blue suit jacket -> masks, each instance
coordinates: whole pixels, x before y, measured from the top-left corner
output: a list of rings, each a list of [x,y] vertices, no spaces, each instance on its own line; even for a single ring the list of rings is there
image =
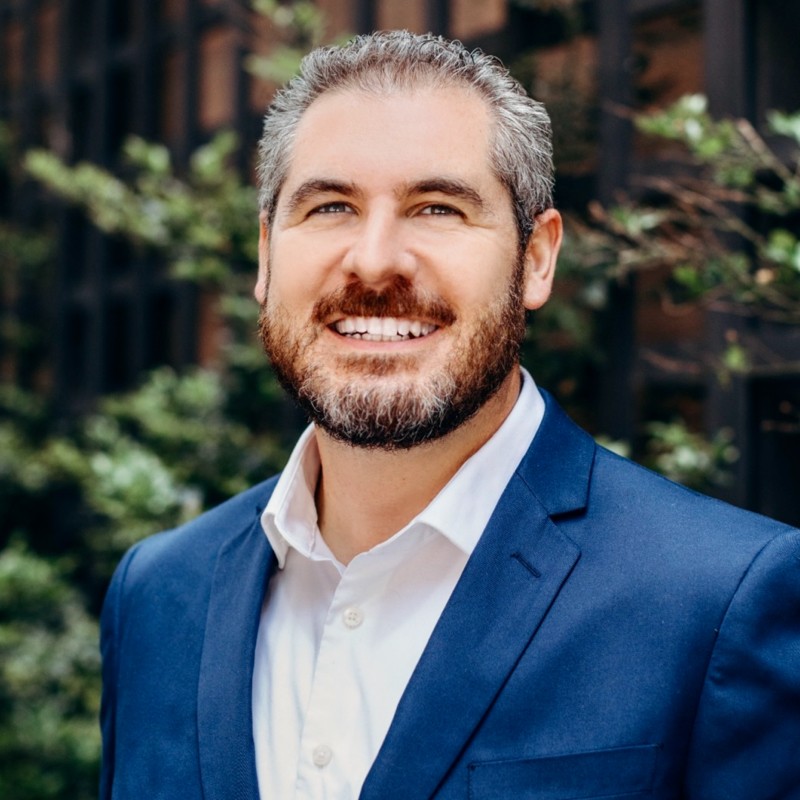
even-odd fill
[[[759,800],[800,798],[800,532],[688,491],[600,448],[547,398],[547,413],[537,437],[508,486],[437,625],[409,683],[360,796],[366,800],[478,798]],[[274,484],[274,479],[248,491],[180,529],[148,539],[131,550],[120,564],[107,597],[101,626],[104,664],[102,797],[123,800],[257,799],[258,795],[251,721],[251,674],[262,599],[275,560],[258,522]]]

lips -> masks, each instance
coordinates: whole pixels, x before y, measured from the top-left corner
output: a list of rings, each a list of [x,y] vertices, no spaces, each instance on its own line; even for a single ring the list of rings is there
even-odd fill
[[[416,319],[375,316],[366,317],[356,316],[348,316],[336,321],[332,326],[336,332],[349,338],[359,339],[375,342],[395,342],[406,341],[426,336],[438,329],[436,325]]]

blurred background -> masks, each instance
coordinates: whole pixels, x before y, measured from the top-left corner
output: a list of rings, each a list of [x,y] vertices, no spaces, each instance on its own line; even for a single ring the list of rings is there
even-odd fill
[[[99,758],[97,616],[110,573],[124,550],[144,535],[178,524],[279,469],[304,419],[283,399],[255,339],[254,281],[257,231],[252,158],[264,111],[276,87],[290,77],[308,48],[382,27],[434,31],[496,55],[551,112],[555,131],[558,205],[568,222],[556,297],[531,320],[524,350],[525,364],[600,441],[685,484],[793,524],[800,524],[800,103],[800,4],[788,0],[253,0],[4,0],[0,4],[0,798],[94,798]]]

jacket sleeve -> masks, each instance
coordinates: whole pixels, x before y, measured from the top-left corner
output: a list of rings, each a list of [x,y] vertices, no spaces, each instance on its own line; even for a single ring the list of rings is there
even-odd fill
[[[99,795],[100,800],[111,800],[115,762],[115,738],[118,662],[120,656],[118,641],[120,627],[121,605],[124,583],[128,568],[138,547],[136,544],[124,557],[115,571],[104,601],[100,623],[100,647],[102,659],[102,696],[100,714],[100,722],[102,741],[102,756]]]
[[[685,797],[692,800],[800,800],[800,531],[791,531],[776,537],[758,553],[740,582],[724,617],[707,671],[691,741]]]

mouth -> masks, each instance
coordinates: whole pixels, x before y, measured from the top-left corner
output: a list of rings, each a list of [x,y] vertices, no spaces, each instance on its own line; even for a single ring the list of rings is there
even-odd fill
[[[422,338],[429,335],[439,328],[434,324],[406,318],[384,317],[362,317],[348,316],[334,322],[331,327],[339,334],[348,338],[376,342],[399,342]]]

